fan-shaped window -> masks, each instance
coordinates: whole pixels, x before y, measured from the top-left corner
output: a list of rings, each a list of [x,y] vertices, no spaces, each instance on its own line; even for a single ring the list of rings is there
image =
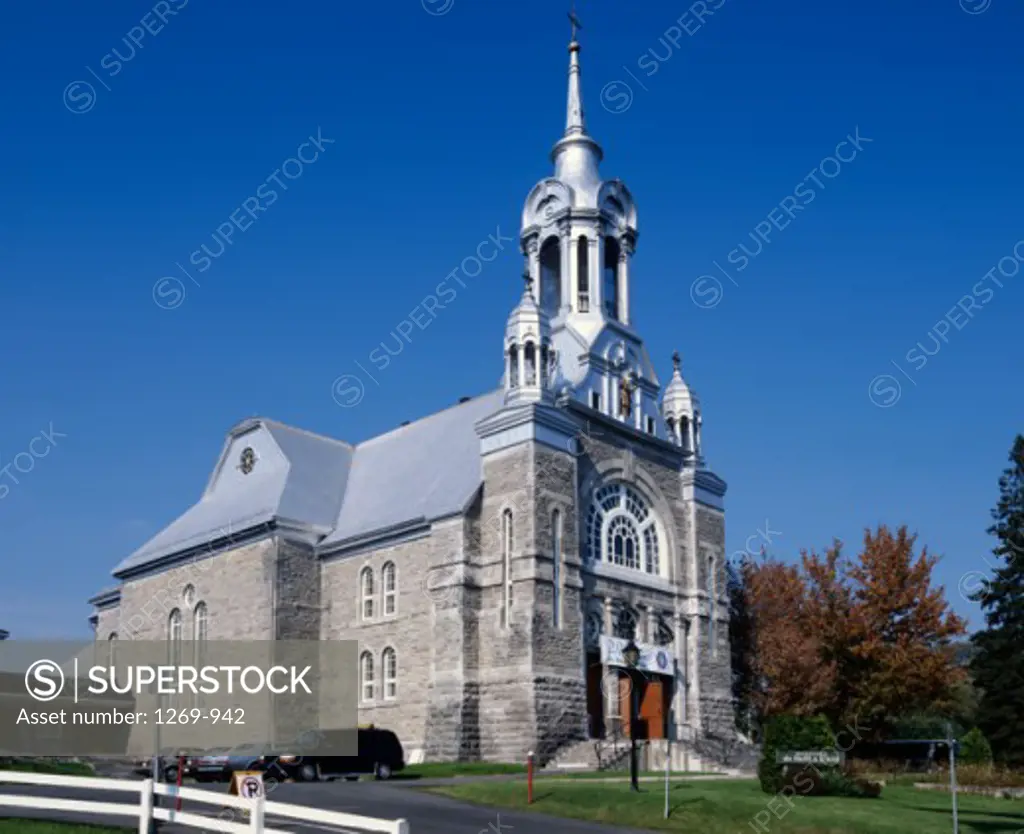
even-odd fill
[[[372,569],[368,566],[361,571],[360,577],[361,599],[361,614],[363,620],[371,620],[374,615],[374,578]]]
[[[618,266],[620,254],[620,248],[616,238],[608,237],[605,243],[605,254],[603,268],[602,299],[604,310],[607,316],[617,320],[619,316],[618,291]]]
[[[635,569],[639,568],[640,545],[635,524],[628,516],[620,515],[612,519],[607,528],[607,544],[606,551],[610,556],[612,563]]]
[[[396,567],[393,562],[386,562],[382,570],[383,598],[383,611],[384,615],[392,615],[396,613],[397,601],[397,578]]]
[[[360,661],[360,697],[363,702],[368,702],[373,700],[374,696],[374,662],[372,653],[368,651],[364,651],[361,656]]]
[[[558,312],[561,305],[561,258],[558,239],[550,236],[544,243],[540,251],[540,281],[541,307],[550,317],[554,317]]]
[[[577,248],[577,258],[578,304],[580,312],[589,312],[589,245],[586,237],[582,236],[578,239]]]
[[[663,566],[660,559],[661,533],[658,523],[648,501],[635,489],[618,481],[601,487],[594,493],[586,515],[584,557],[591,562],[603,562],[644,572],[657,576],[663,575]]]

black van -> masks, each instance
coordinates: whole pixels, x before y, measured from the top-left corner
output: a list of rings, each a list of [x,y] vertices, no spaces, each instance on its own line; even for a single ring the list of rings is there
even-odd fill
[[[316,748],[301,755],[281,755],[266,763],[265,769],[268,774],[279,773],[284,777],[304,781],[317,781],[341,777],[350,778],[372,774],[378,779],[385,780],[404,768],[404,753],[401,743],[395,733],[389,730],[371,727],[358,729],[358,756],[338,756],[337,751],[351,745],[352,730],[334,730],[320,731]]]

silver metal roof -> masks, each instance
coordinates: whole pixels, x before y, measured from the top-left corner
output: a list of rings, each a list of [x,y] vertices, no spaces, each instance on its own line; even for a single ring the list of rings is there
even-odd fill
[[[427,522],[462,512],[481,484],[480,443],[473,424],[502,407],[503,392],[500,388],[354,446],[263,418],[248,419],[231,430],[202,498],[171,524],[120,563],[112,573],[122,578],[223,538],[240,535],[261,525],[276,523],[307,531],[325,547],[421,519]],[[248,472],[240,462],[250,451],[255,462]]]

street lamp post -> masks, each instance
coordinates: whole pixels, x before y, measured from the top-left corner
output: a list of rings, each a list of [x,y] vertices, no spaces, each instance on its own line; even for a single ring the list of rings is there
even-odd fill
[[[629,670],[630,690],[630,712],[629,716],[631,749],[630,754],[630,767],[631,791],[639,791],[636,739],[637,709],[637,687],[634,680],[635,672],[640,659],[640,650],[631,637],[629,641],[622,651],[622,656]]]

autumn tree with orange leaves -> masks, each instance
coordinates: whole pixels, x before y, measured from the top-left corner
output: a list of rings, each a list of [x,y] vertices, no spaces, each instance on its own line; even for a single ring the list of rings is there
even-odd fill
[[[917,536],[909,534],[905,525],[893,533],[884,525],[873,532],[866,529],[862,551],[852,560],[845,557],[838,541],[822,554],[802,552],[800,565],[787,565],[771,559],[745,562],[740,570],[753,629],[753,665],[757,682],[753,698],[763,719],[782,714],[807,715],[824,714],[836,728],[855,723],[869,731],[869,737],[881,737],[899,716],[917,712],[940,711],[953,702],[965,675],[954,661],[951,639],[965,632],[965,623],[950,609],[943,588],[932,586],[932,572],[938,559],[923,548],[916,553]]]

